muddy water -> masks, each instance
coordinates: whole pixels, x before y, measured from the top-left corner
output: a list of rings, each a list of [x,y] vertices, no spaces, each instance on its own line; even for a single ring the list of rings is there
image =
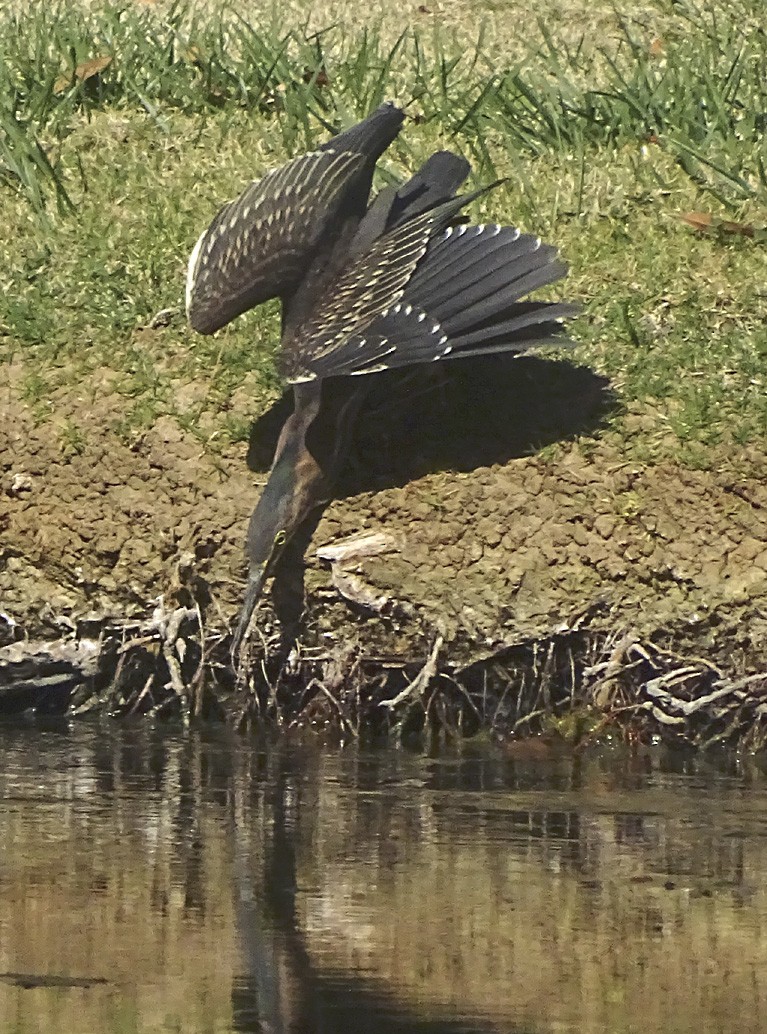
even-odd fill
[[[395,751],[369,752],[259,745],[220,731],[189,735],[114,725],[0,729],[0,1033],[108,1034],[114,1032],[440,1032],[754,1032],[767,1030],[767,782],[755,766],[651,754],[638,758],[608,751],[580,758],[486,752],[428,758]]]

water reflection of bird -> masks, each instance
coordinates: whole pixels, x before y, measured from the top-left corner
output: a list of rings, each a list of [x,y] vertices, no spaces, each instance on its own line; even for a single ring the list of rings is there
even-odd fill
[[[190,259],[187,283],[187,314],[194,330],[211,334],[245,311],[275,296],[282,301],[282,333],[279,369],[294,391],[294,410],[282,429],[268,481],[250,521],[247,540],[249,579],[235,639],[235,651],[246,632],[265,579],[292,534],[328,492],[343,456],[351,424],[365,396],[365,375],[406,365],[519,350],[556,338],[574,307],[562,302],[520,302],[530,292],[559,279],[567,273],[554,248],[509,226],[455,224],[460,209],[487,189],[456,197],[471,168],[464,159],[444,150],[431,156],[411,179],[398,188],[386,187],[368,204],[376,162],[400,131],[405,114],[392,104],[385,104],[359,124],[248,186],[238,198],[223,207],[197,242]],[[351,376],[347,398],[334,417],[332,448],[321,458],[307,437],[322,408],[325,379]]]

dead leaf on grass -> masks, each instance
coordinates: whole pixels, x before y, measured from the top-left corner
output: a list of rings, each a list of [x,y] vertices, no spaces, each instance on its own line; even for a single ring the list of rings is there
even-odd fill
[[[302,76],[303,82],[308,84],[312,83],[319,88],[330,86],[331,80],[327,72],[324,67],[314,70],[306,67],[303,72]]]
[[[193,44],[181,52],[181,59],[197,67],[203,67],[205,62],[204,55],[198,46]]]
[[[103,55],[77,65],[73,71],[59,77],[54,84],[54,93],[61,94],[74,85],[83,83],[101,74],[112,62],[112,57],[108,55]]]
[[[743,236],[763,241],[767,238],[767,229],[756,227],[752,224],[721,219],[708,213],[692,211],[680,214],[679,218],[697,231],[703,233],[719,233],[725,235]]]

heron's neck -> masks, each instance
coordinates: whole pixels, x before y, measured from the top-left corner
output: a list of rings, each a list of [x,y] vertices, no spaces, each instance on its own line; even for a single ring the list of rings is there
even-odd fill
[[[278,440],[273,461],[273,467],[279,462],[286,448],[290,445],[294,448],[299,447],[304,447],[305,439],[309,428],[318,415],[322,400],[322,386],[320,380],[294,385],[294,407],[293,412],[286,421],[283,427]]]

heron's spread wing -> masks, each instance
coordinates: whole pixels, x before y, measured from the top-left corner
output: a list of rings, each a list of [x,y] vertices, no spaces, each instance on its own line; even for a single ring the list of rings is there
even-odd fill
[[[283,341],[280,371],[290,384],[307,381],[341,372],[348,372],[346,355],[350,342],[360,340],[373,322],[387,315],[402,297],[409,281],[426,252],[431,238],[465,205],[490,187],[470,194],[458,197],[404,223],[374,242],[364,254],[355,256],[333,285],[332,292],[320,300],[308,316],[291,327]]]
[[[411,364],[450,358],[519,351],[552,340],[563,344],[561,320],[578,312],[569,304],[521,300],[530,293],[565,276],[566,266],[558,259],[556,249],[512,227],[488,225],[450,227],[439,234],[424,215],[409,222],[377,243],[368,254],[371,262],[353,266],[340,285],[344,289],[305,326],[302,347],[286,354],[295,358],[285,372],[294,383],[329,376],[366,374]],[[422,227],[422,238],[414,237],[409,257],[376,280],[382,261],[396,262],[404,249],[393,249],[388,241],[400,242],[409,227]],[[363,290],[365,283],[374,283],[376,289]]]
[[[413,220],[392,240],[383,237],[363,256],[342,274],[329,297],[312,312],[294,331],[292,341],[282,342],[281,371],[290,383],[312,380],[334,370],[334,353],[350,338],[364,331],[371,322],[400,298],[416,264],[425,252],[430,232],[428,220]]]
[[[314,251],[342,207],[350,185],[367,160],[363,154],[326,148],[297,158],[253,183],[236,199],[223,207],[197,242],[189,261],[186,298],[188,319],[193,328],[202,333],[212,333],[241,313],[271,298],[288,293],[297,285]]]

